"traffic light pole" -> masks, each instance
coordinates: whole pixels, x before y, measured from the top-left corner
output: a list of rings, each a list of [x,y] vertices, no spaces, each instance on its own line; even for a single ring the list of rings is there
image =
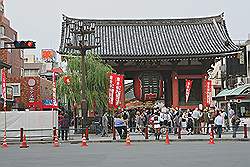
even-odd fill
[[[4,42],[4,44],[9,44],[13,46],[8,47],[0,48],[0,50],[5,49],[35,49],[36,47],[35,43],[37,42],[32,41],[28,40],[30,41],[18,41],[8,42]]]

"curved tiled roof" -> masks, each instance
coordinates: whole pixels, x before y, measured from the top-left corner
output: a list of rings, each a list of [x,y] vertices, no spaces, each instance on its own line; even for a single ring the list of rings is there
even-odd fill
[[[240,48],[233,43],[228,34],[222,14],[218,16],[198,18],[176,19],[158,19],[136,20],[99,20],[79,19],[71,18],[64,16],[62,31],[61,42],[59,52],[64,53],[75,53],[76,51],[65,47],[65,42],[66,38],[70,38],[70,22],[73,22],[77,25],[82,25],[90,23],[95,23],[95,36],[100,37],[100,47],[93,50],[104,59],[125,59],[144,58],[161,58],[165,59],[172,58],[205,57],[216,56],[223,56],[232,54],[240,51]]]
[[[244,84],[246,85],[242,85],[233,89],[225,89],[223,90],[214,97],[216,98],[228,96],[238,96],[244,94],[244,90],[245,91],[250,89],[250,85],[248,84]]]

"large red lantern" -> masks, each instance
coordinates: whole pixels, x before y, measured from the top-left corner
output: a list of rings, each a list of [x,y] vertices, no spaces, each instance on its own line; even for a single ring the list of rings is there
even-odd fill
[[[144,73],[142,73],[139,77],[135,77],[134,80],[134,94],[137,100],[156,100],[161,99],[161,98],[163,95],[163,81],[161,78],[161,77],[160,73],[146,72]]]

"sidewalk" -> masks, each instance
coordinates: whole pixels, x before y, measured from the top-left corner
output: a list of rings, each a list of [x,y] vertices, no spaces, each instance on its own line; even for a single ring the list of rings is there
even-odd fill
[[[189,135],[183,134],[181,135],[181,139],[178,139],[178,135],[176,135],[170,134],[169,136],[170,142],[186,142],[205,141],[209,142],[209,135]],[[110,143],[121,142],[125,142],[124,138],[120,140],[118,135],[116,135],[116,140],[113,140],[113,134],[109,134],[109,137],[101,137],[100,135],[90,134],[89,133],[89,138],[88,143]],[[142,134],[136,133],[130,133],[131,142],[164,142],[166,136],[160,136],[160,140],[155,140],[155,138],[153,134],[149,134],[149,139],[145,139],[145,138]],[[248,138],[244,138],[244,135],[241,131],[237,133],[237,137],[236,138],[232,138],[232,133],[226,133],[222,134],[222,139],[218,139],[215,134],[215,136],[214,140],[217,141],[240,141],[249,142],[250,140],[249,136],[250,132],[249,130],[248,133]],[[61,143],[78,144],[82,142],[82,139],[81,134],[72,134],[69,136],[69,140],[65,141],[59,139],[60,144]],[[27,140],[28,144],[47,144],[52,143],[52,137],[49,137],[40,139],[36,139],[28,138],[27,136]],[[20,144],[19,138],[14,140],[12,139],[7,139],[7,143],[11,145],[14,144]]]

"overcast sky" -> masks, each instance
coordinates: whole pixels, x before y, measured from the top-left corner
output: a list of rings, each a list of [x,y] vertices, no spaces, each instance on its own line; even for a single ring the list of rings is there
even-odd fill
[[[11,22],[11,26],[19,33],[19,39],[25,40],[30,39],[37,41],[37,50],[28,51],[39,55],[41,49],[51,49],[58,50],[60,41],[61,24],[62,20],[62,14],[72,17],[83,18],[132,18],[179,18],[188,17],[211,16],[220,14],[225,11],[225,17],[228,30],[230,35],[233,40],[246,40],[250,31],[250,0],[5,0],[5,15]]]

